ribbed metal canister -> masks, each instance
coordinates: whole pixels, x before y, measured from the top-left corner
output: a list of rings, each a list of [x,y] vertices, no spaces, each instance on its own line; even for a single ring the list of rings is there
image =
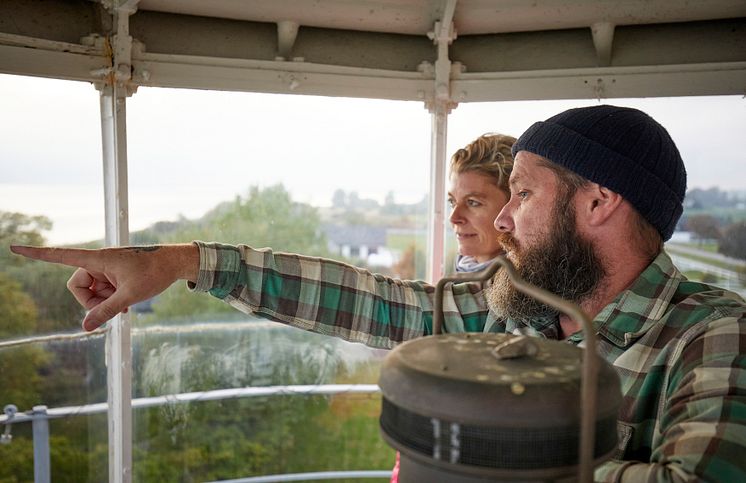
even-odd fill
[[[383,397],[380,425],[384,439],[401,453],[400,482],[477,482],[503,480],[542,481],[570,478],[577,473],[580,427],[582,350],[568,343],[531,338],[529,352],[520,357],[498,358],[494,350],[515,336],[504,334],[447,334],[420,338],[400,345],[386,356],[379,383]],[[595,354],[599,366],[594,457],[596,465],[610,457],[616,446],[616,420],[621,400],[619,381],[616,371]]]

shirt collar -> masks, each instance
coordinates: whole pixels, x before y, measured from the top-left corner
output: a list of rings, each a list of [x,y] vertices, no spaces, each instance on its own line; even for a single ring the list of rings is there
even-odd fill
[[[627,347],[644,334],[663,317],[683,277],[666,252],[662,251],[638,277],[629,288],[620,293],[615,300],[602,309],[593,321],[599,335],[621,348]],[[551,339],[557,339],[559,334],[559,323],[557,317],[531,320],[530,326],[523,325],[511,320],[507,320],[506,331],[510,333],[542,336]],[[579,331],[567,340],[577,344],[583,341],[583,332]]]
[[[644,334],[664,316],[677,289],[683,277],[666,252],[662,251],[638,277],[629,288],[619,294],[614,301],[602,309],[593,321],[599,335],[605,338],[618,347],[627,347]]]

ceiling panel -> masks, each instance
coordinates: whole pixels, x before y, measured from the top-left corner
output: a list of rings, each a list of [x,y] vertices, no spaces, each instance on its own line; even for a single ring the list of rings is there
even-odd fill
[[[102,82],[112,79],[112,51],[126,52],[117,68],[133,89],[142,85],[422,100],[433,100],[436,83],[443,84],[454,102],[493,100],[666,95],[746,94],[746,1],[637,0],[633,1],[588,0],[494,0],[147,0],[122,2],[82,0],[3,0],[0,4],[0,72]],[[441,68],[435,68],[440,50],[431,38],[437,22],[452,11],[454,37],[441,52]],[[133,43],[113,41],[112,32],[127,27]],[[120,5],[124,23],[117,25],[112,16],[111,3]]]

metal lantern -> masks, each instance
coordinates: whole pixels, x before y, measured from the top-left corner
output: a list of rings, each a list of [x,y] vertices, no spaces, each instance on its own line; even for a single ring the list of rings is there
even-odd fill
[[[399,479],[400,483],[423,482],[547,481],[590,481],[594,466],[609,458],[616,448],[616,420],[621,401],[619,378],[613,368],[595,353],[595,337],[586,329],[585,350],[564,342],[504,334],[470,333],[437,335],[416,339],[400,345],[389,353],[384,362],[379,383],[383,395],[380,425],[383,438],[401,453]],[[534,288],[513,280],[515,286],[565,312],[569,304]],[[485,280],[508,261],[500,258],[491,269],[478,275]],[[591,321],[573,305],[568,309],[588,327]],[[442,309],[442,287],[448,279],[437,285],[441,296],[436,298],[436,313]],[[511,264],[509,274],[515,279]]]

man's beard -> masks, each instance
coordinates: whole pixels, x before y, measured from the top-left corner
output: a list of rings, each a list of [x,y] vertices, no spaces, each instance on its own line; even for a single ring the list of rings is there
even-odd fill
[[[605,275],[604,269],[590,242],[581,237],[577,230],[574,210],[570,201],[571,196],[567,195],[557,201],[554,211],[554,221],[549,231],[539,243],[524,250],[510,233],[500,232],[500,242],[506,252],[510,252],[509,258],[513,263],[519,276],[527,282],[544,289],[565,299],[579,304],[591,296]],[[527,324],[533,319],[557,316],[557,310],[517,290],[510,281],[505,270],[500,270],[493,279],[493,283],[487,294],[488,304],[497,317]]]

